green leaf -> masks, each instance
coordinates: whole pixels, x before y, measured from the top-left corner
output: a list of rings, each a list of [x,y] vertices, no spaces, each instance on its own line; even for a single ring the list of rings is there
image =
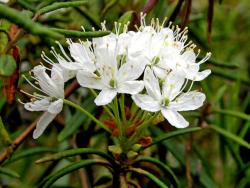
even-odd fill
[[[53,148],[41,147],[37,147],[35,148],[27,149],[23,151],[16,153],[7,161],[3,164],[6,165],[7,165],[21,159],[31,156],[45,153],[50,152],[57,152],[58,150],[57,148]]]
[[[215,109],[211,112],[223,114],[236,117],[249,121],[250,121],[250,115],[248,115],[244,113],[230,110],[219,109]]]
[[[230,80],[234,81],[239,80],[244,84],[246,85],[250,85],[250,80],[247,78],[246,78],[239,76],[241,74],[237,73],[239,74],[232,74],[232,73],[221,68],[213,67],[212,70],[212,75],[214,75]]]
[[[66,121],[66,125],[65,127],[60,133],[58,137],[58,140],[61,142],[68,138],[69,137],[76,132],[76,130],[88,120],[88,116],[84,115],[79,111],[76,111],[74,115]],[[91,113],[96,109],[96,105],[94,105],[93,101],[93,97],[91,97],[84,101],[82,107]]]
[[[107,11],[113,7],[114,5],[115,7],[115,4],[119,1],[117,0],[109,0],[106,4],[101,13],[103,17],[107,12]]]
[[[216,61],[217,60],[210,59],[206,62],[209,64],[216,65],[214,66],[225,68],[231,69],[235,69],[239,68],[239,65],[235,64],[228,64]]]
[[[79,6],[87,4],[89,2],[86,0],[82,0],[80,1],[64,2],[57,2],[42,8],[39,10],[38,10],[36,14],[39,15],[49,12],[62,8],[75,7],[79,7]]]
[[[229,132],[225,130],[220,128],[217,126],[210,126],[210,128],[214,130],[218,133],[225,137],[226,137],[231,140],[241,145],[242,146],[248,148],[246,149],[250,149],[250,144],[241,138],[237,136],[236,135]]]
[[[126,12],[121,16],[117,22],[123,24],[123,25],[126,24],[132,20],[133,16],[133,14],[136,12],[132,11],[128,11]]]
[[[141,157],[137,159],[136,162],[148,162],[152,163],[162,170],[167,174],[171,176],[171,180],[170,180],[173,184],[174,187],[179,187],[180,184],[179,183],[178,179],[174,173],[171,169],[171,168],[167,166],[167,165],[160,161],[154,158],[150,157]]]
[[[91,23],[89,24],[92,24],[95,29],[101,29],[100,24],[100,22],[96,15],[97,14],[95,14],[87,9],[88,8],[82,7],[81,8],[79,7],[74,8]]]
[[[28,9],[34,12],[35,11],[35,7],[30,3],[24,0],[17,0],[17,3],[23,7],[23,8]]]
[[[0,174],[3,174],[11,177],[18,178],[20,177],[20,175],[14,171],[7,168],[0,167]]]
[[[0,4],[0,17],[8,19],[10,22],[14,23],[32,34],[37,35],[50,37],[55,39],[59,39],[62,38],[62,35],[51,30],[47,27],[35,22],[27,16],[24,14],[16,10],[4,5]]]
[[[50,155],[46,157],[40,159],[35,162],[37,163],[41,163],[51,161],[58,160],[66,157],[70,157],[78,155],[87,154],[95,154],[100,156],[110,162],[111,164],[116,165],[115,161],[107,154],[103,152],[97,150],[93,148],[79,148],[75,149],[72,149],[56,153],[57,154]]]
[[[169,132],[171,133],[166,133],[154,139],[152,143],[149,145],[143,148],[147,148],[153,145],[163,141],[167,139],[168,139],[178,136],[185,134],[194,132],[199,131],[203,128],[198,127],[194,127],[192,128],[180,129],[175,131]]]
[[[129,23],[132,19],[133,18],[133,14],[136,12],[133,11],[128,11],[126,12],[121,16],[117,22],[121,24],[121,31],[120,31],[121,33],[124,26],[125,25]]]
[[[151,180],[157,185],[161,188],[167,188],[169,187],[165,184],[157,177],[151,173],[145,170],[138,168],[129,168],[128,171],[134,172],[145,176]]]
[[[172,153],[175,158],[179,163],[182,167],[185,167],[184,150],[184,149],[179,146],[181,145],[176,145],[176,142],[172,142],[174,141],[170,139],[171,140],[165,140],[161,142],[157,142],[159,143],[157,144],[159,148],[164,147]],[[151,134],[156,137],[159,137],[165,133],[165,132],[160,129],[161,128],[155,127],[150,127]]]
[[[100,37],[110,34],[110,31],[87,31],[89,32],[79,31],[71,30],[56,28],[51,28],[51,30],[59,33],[65,36],[66,37],[71,37],[75,38],[73,37],[80,38],[93,38]]]
[[[2,142],[4,146],[8,146],[8,145],[12,144],[12,141],[9,135],[9,134],[5,128],[4,124],[3,124],[1,116],[0,117],[0,139]]]
[[[108,163],[104,161],[89,159],[86,160],[78,161],[71,164],[58,171],[44,179],[41,183],[41,184],[43,188],[47,188],[51,186],[55,181],[67,174],[84,167],[92,165],[99,165],[103,166],[110,167]]]
[[[17,67],[15,60],[13,57],[14,56],[8,55],[1,55],[0,58],[0,75],[3,76],[9,76],[13,74]]]

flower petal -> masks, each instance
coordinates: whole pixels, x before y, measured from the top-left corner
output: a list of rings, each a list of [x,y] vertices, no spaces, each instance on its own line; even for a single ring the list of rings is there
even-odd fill
[[[194,110],[202,106],[204,101],[205,101],[205,94],[204,94],[200,92],[192,91],[193,92],[188,92],[181,95],[174,101],[170,103],[169,108],[173,109],[177,111],[185,111]]]
[[[83,44],[77,43],[72,42],[71,44],[70,42],[69,48],[71,56],[75,59],[76,62],[82,64],[82,67],[81,65],[77,65],[80,67],[91,72],[95,71],[95,66],[90,57],[92,54],[92,53],[88,47],[88,46]],[[76,64],[74,63],[69,63],[72,64]]]
[[[103,89],[95,99],[94,101],[97,106],[109,104],[114,98],[117,94],[117,91],[113,89]]]
[[[46,68],[44,66],[40,65],[36,66],[35,66],[32,71],[33,71],[34,75],[36,78],[41,88],[44,92],[50,96],[55,97],[62,98],[64,95],[63,88],[61,88],[61,85],[59,86],[50,78],[46,72]]]
[[[63,107],[63,100],[61,99],[59,99],[51,103],[48,109],[48,112],[52,114],[57,114],[61,112]]]
[[[64,60],[60,60],[58,61],[59,63],[63,68],[68,70],[75,71],[84,69],[84,64],[76,62],[68,62]]]
[[[184,75],[180,74],[179,72],[173,71],[171,72],[170,72],[166,78],[166,79],[163,85],[163,96],[169,98],[170,102],[171,101],[178,95],[185,80]]]
[[[50,104],[50,101],[47,99],[40,99],[42,100],[37,100],[33,102],[25,103],[24,106],[25,109],[31,111],[47,111]]]
[[[132,98],[136,105],[140,107],[141,109],[152,112],[156,112],[160,110],[161,107],[160,106],[159,102],[152,97],[148,95],[140,94],[135,94],[137,95],[132,95]]]
[[[41,136],[44,131],[56,116],[58,114],[52,114],[48,112],[45,112],[38,121],[37,124],[36,128],[33,133],[33,138],[36,139]]]
[[[136,94],[140,92],[144,87],[144,82],[142,81],[127,81],[125,82],[124,82],[120,84],[119,84],[117,89],[118,93]]]
[[[158,80],[155,76],[152,70],[148,67],[145,69],[144,76],[144,82],[147,92],[149,95],[157,100],[161,100],[161,94],[159,85],[159,81]]]
[[[140,77],[144,70],[145,67],[146,66],[139,62],[133,63],[126,62],[128,63],[123,64],[118,71],[117,76],[118,81],[121,82],[127,81],[134,80]]]
[[[51,75],[52,80],[56,81],[58,78],[57,74],[55,73],[58,72],[53,69],[59,69],[61,72],[63,78],[63,82],[62,81],[63,85],[62,87],[64,87],[64,82],[66,82],[76,76],[77,71],[75,70],[68,69],[64,67],[60,64],[59,63],[55,63],[52,68]],[[70,63],[65,63],[68,64]],[[78,68],[77,70],[79,70]]]
[[[96,89],[101,90],[104,86],[100,77],[99,77],[93,73],[88,72],[84,71],[78,71],[77,75],[76,76],[78,83],[83,87],[92,88]]]
[[[157,66],[153,66],[153,68],[152,68],[154,72],[154,73],[157,77],[161,79],[165,79],[168,73],[169,72],[165,69],[161,67]]]
[[[199,72],[198,72],[194,75],[189,75],[187,78],[194,81],[200,81],[204,79],[209,75],[211,74],[211,70],[210,69],[206,69],[206,70]]]
[[[167,108],[162,108],[161,111],[163,115],[168,121],[172,126],[179,128],[184,128],[188,126],[189,124],[190,123],[186,121],[182,115],[177,112],[173,110],[171,110]]]
[[[186,51],[181,55],[184,60],[190,63],[195,63],[196,57],[196,56],[193,50],[189,50],[187,51]]]

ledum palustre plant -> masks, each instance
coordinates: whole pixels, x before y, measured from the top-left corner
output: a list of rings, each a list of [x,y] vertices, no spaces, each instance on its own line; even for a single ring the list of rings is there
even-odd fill
[[[227,70],[236,69],[238,65],[220,63],[211,59],[211,51],[216,54],[216,48],[207,49],[208,43],[201,40],[195,29],[191,25],[191,30],[185,27],[191,14],[190,9],[192,1],[178,1],[171,14],[165,15],[162,9],[168,3],[161,1],[90,1],[37,1],[19,0],[0,3],[1,33],[1,46],[0,69],[3,91],[0,130],[3,149],[0,157],[1,163],[0,172],[2,184],[13,187],[173,187],[205,187],[236,186],[243,187],[248,185],[248,164],[240,152],[242,147],[249,150],[250,146],[245,137],[248,133],[249,115],[243,113],[249,106],[249,94],[242,101],[241,113],[232,109],[233,105],[238,106],[236,99],[241,83],[249,85],[248,79],[229,74]],[[236,92],[227,96],[225,85],[220,87],[213,74],[223,79],[236,80]],[[208,38],[211,42],[211,26],[213,15],[213,2],[209,0],[208,13]],[[177,17],[181,9],[185,10],[182,22],[178,25],[172,23]],[[230,130],[226,127],[225,122],[237,123],[239,127]],[[219,141],[214,141],[214,133],[219,133]],[[33,120],[38,115],[37,119],[27,127],[27,122]],[[13,122],[17,125],[14,129],[9,127]],[[194,38],[196,42],[191,41],[188,36]],[[224,108],[230,103],[230,109]],[[227,169],[238,169],[233,172]],[[21,149],[16,150],[22,144]]]

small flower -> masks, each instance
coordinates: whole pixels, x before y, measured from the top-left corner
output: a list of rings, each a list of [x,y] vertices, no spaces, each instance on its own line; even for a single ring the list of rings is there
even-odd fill
[[[196,57],[197,57],[193,50],[186,50],[185,52],[179,55],[177,55],[174,57],[173,58],[169,64],[172,70],[178,71],[182,72],[182,73],[185,77],[186,78],[193,81],[200,81],[204,79],[210,74],[211,74],[211,70],[209,69],[199,72],[200,66],[203,63],[209,59],[211,55],[211,53],[207,53],[205,57],[197,63],[196,62]]]
[[[133,94],[139,93],[144,87],[143,81],[139,81],[137,80],[144,71],[144,65],[142,65],[140,61],[132,61],[135,59],[128,57],[128,46],[130,35],[134,35],[126,33],[119,34],[119,29],[117,29],[116,34],[112,33],[109,35],[99,38],[93,39],[94,52],[96,59],[95,66],[96,64],[96,72],[82,71],[78,71],[77,75],[77,79],[79,83],[82,87],[86,87],[96,89],[101,91],[95,100],[96,105],[105,105],[110,103],[118,93]],[[126,32],[126,30],[123,31]]]
[[[158,19],[152,19],[150,26],[146,25],[145,20],[145,15],[141,15],[141,25],[136,33],[131,36],[132,37],[131,41],[128,45],[128,55],[135,57],[140,60],[142,64],[148,65],[154,72],[157,77],[164,79],[167,73],[168,72],[173,70],[175,71],[182,72],[185,78],[194,81],[200,81],[207,77],[211,72],[209,69],[199,72],[200,69],[200,65],[209,59],[212,53],[208,53],[200,62],[196,63],[196,57],[198,56],[194,52],[195,45],[191,42],[186,43],[188,38],[187,35],[187,27],[183,31],[177,26],[170,29],[171,23],[168,27],[164,27],[164,21],[161,25]]]
[[[89,41],[84,42],[80,40],[80,43],[73,42],[72,40],[68,39],[67,42],[69,44],[69,48],[70,54],[73,58],[69,57],[59,42],[56,42],[58,45],[63,55],[63,57],[61,54],[57,53],[55,49],[52,47],[51,53],[53,54],[56,59],[58,63],[58,64],[64,73],[65,82],[72,78],[76,76],[77,71],[82,70],[90,72],[94,72],[96,69],[94,62],[95,64],[95,57],[93,53],[93,50]],[[46,62],[53,66],[55,64],[54,63],[50,58],[46,56],[44,52],[43,52],[41,56],[45,62]]]
[[[161,86],[160,85],[158,78],[156,78],[152,70],[147,67],[144,74],[144,78],[145,86],[147,94],[137,94],[132,96],[134,101],[141,109],[152,112],[156,112],[161,111],[162,115],[168,120],[170,124],[178,128],[186,128],[189,124],[182,115],[177,112],[181,111],[185,111],[194,110],[202,106],[206,96],[202,93],[194,91],[183,93],[182,92],[185,79],[183,76],[178,73],[174,72],[170,72],[167,76],[163,82]]]
[[[77,79],[79,83],[82,87],[86,87],[96,89],[101,91],[95,100],[96,105],[105,105],[111,102],[115,96],[119,93],[134,94],[138,93],[142,90],[144,86],[143,81],[136,80],[142,73],[143,69],[141,69],[139,65],[136,65],[128,62],[123,64],[119,67],[115,57],[113,59],[107,56],[111,54],[107,54],[104,52],[102,57],[107,61],[97,62],[99,64],[98,66],[97,73],[91,73],[84,71],[79,71],[77,74]]]
[[[43,111],[45,112],[38,121],[37,124],[36,128],[33,133],[33,138],[35,139],[39,137],[56,116],[57,114],[61,112],[63,106],[64,92],[64,80],[63,76],[62,71],[58,66],[53,66],[51,70],[51,76],[49,76],[46,72],[47,68],[41,65],[37,65],[39,66],[34,67],[32,71],[34,78],[38,83],[40,87],[41,88],[39,88],[33,84],[28,80],[27,81],[34,87],[39,90],[42,94],[38,94],[36,93],[33,95],[29,94],[25,92],[24,93],[33,97],[31,102],[25,103],[24,108],[30,111]]]

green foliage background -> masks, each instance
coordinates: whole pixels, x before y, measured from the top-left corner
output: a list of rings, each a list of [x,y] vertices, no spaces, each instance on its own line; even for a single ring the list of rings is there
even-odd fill
[[[184,113],[185,117],[189,119],[191,127],[202,127],[194,132],[168,138],[169,134],[176,130],[165,122],[155,126],[151,126],[148,133],[156,143],[151,147],[143,151],[144,156],[151,156],[168,166],[178,179],[179,187],[205,187],[209,188],[222,187],[229,187],[245,188],[250,187],[250,91],[250,75],[249,55],[250,44],[248,40],[250,36],[250,5],[248,0],[224,0],[196,1],[184,0],[176,15],[173,15],[177,5],[181,0],[160,0],[156,1],[136,0],[105,0],[69,1],[61,7],[59,2],[67,2],[50,0],[41,1],[35,0],[14,0],[6,4],[0,4],[0,88],[3,92],[7,91],[7,96],[14,92],[15,96],[11,103],[6,100],[6,96],[0,95],[0,113],[2,121],[0,121],[0,151],[9,157],[0,167],[0,187],[37,187],[46,176],[64,167],[71,162],[78,159],[73,157],[68,160],[63,159],[49,163],[35,164],[35,161],[46,154],[78,147],[90,147],[107,152],[107,147],[112,141],[103,131],[95,128],[95,124],[80,113],[68,107],[64,107],[64,112],[60,114],[41,138],[34,140],[29,136],[25,137],[18,148],[13,147],[16,138],[24,132],[39,114],[25,111],[22,104],[18,103],[17,99],[28,100],[18,91],[22,89],[28,91],[31,87],[22,79],[21,74],[27,74],[30,69],[41,61],[40,53],[44,50],[48,55],[51,46],[56,46],[55,39],[66,45],[65,38],[71,37],[83,39],[105,35],[105,32],[92,32],[92,27],[99,31],[101,22],[106,20],[107,27],[111,32],[114,21],[135,21],[134,15],[140,12],[151,2],[156,2],[148,14],[147,19],[149,24],[151,18],[156,17],[162,20],[166,17],[171,18],[174,24],[183,25],[185,18],[189,18],[187,24],[189,28],[189,38],[195,42],[203,55],[208,51],[212,51],[212,58],[203,65],[204,70],[207,66],[212,70],[212,74],[198,85],[197,89],[201,88],[207,96],[207,103],[200,111]],[[102,167],[89,167],[80,172],[76,171],[61,178],[54,185],[58,187],[82,187],[82,176],[86,178],[85,182],[90,187],[98,187],[97,183],[109,185],[108,180],[112,179],[112,175]],[[93,99],[84,89],[80,88],[69,98],[79,103],[92,113],[98,115],[100,109],[93,104]],[[144,162],[145,168],[155,172],[158,177],[164,177],[163,182],[173,186],[170,181],[173,176],[166,174],[155,167]],[[10,90],[10,78],[19,69],[18,80],[13,84],[14,90]],[[212,22],[208,18],[208,14],[213,15],[211,41],[208,40],[208,25]],[[145,187],[154,187],[155,185],[145,179],[139,178]],[[19,48],[20,61],[13,57],[14,46]],[[191,11],[187,13],[187,6],[192,2]],[[88,157],[84,155],[83,159],[96,159],[92,155]],[[82,25],[88,33],[80,32]],[[15,38],[14,32],[22,32]],[[20,28],[13,28],[13,24],[17,24]],[[162,142],[158,142],[160,138],[164,138]]]

